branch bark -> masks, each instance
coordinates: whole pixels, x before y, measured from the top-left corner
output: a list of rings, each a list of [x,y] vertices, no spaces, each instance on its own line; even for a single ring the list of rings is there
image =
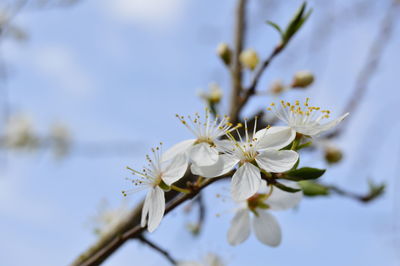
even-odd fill
[[[246,19],[246,8],[247,0],[238,0],[237,4],[234,37],[233,58],[231,66],[231,77],[232,87],[230,105],[230,117],[232,121],[238,121],[239,110],[238,107],[240,101],[240,97],[242,90],[242,67],[239,60],[240,55],[243,50],[244,45],[245,41]]]

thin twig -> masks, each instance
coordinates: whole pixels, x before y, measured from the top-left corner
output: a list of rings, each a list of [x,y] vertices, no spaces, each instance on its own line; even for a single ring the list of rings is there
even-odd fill
[[[253,96],[256,92],[256,88],[259,81],[262,75],[266,69],[270,64],[275,57],[282,51],[285,46],[281,45],[278,45],[272,52],[269,57],[265,60],[257,70],[254,75],[249,87],[248,87],[246,91],[243,92],[243,95],[238,103],[236,107],[237,111],[238,116],[240,112],[247,103],[251,96]]]
[[[352,192],[346,190],[335,185],[322,185],[325,187],[329,189],[329,191],[337,194],[341,196],[353,199],[359,201],[363,203],[367,203],[383,195],[383,194],[385,187],[384,185],[380,186],[380,188],[376,190],[371,190],[367,193],[363,194],[359,194]]]
[[[143,243],[144,243],[161,254],[162,255],[173,265],[176,265],[177,263],[177,262],[169,253],[169,252],[164,249],[163,249],[153,242],[152,242],[146,238],[142,235],[138,236],[137,239]]]

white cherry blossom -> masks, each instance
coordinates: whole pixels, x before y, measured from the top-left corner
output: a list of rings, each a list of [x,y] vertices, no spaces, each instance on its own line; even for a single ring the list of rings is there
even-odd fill
[[[271,214],[269,210],[283,210],[295,207],[300,201],[303,195],[301,191],[300,192],[292,193],[286,192],[275,187],[272,187],[270,193],[261,194],[256,194],[244,202],[245,207],[238,209],[232,221],[227,234],[228,243],[234,246],[244,242],[250,235],[252,227],[256,237],[259,241],[269,246],[276,247],[281,243],[282,235],[281,229],[275,217]]]
[[[167,161],[162,159],[161,150],[159,147],[152,149],[153,155],[154,155],[152,160],[147,154],[146,158],[148,162],[148,166],[143,168],[142,172],[129,168],[137,178],[130,181],[139,188],[128,191],[123,191],[124,195],[131,192],[139,191],[145,189],[149,189],[149,190],[146,196],[142,210],[141,225],[143,227],[147,226],[148,231],[152,232],[157,228],[161,221],[165,210],[165,200],[163,188],[166,188],[184,176],[188,166],[188,162],[185,154],[178,155]]]
[[[188,121],[182,116],[176,115],[179,120],[192,132],[195,138],[183,141],[173,146],[165,152],[164,157],[167,160],[179,154],[186,153],[192,162],[200,166],[206,166],[214,164],[218,161],[219,155],[218,146],[220,141],[218,139],[222,136],[241,126],[233,127],[227,116],[221,117],[223,118],[218,117],[214,119],[211,118],[208,109],[206,109],[205,116],[205,121],[202,120],[199,114],[195,114],[195,117],[188,116]]]
[[[268,110],[273,112],[279,119],[288,124],[288,125],[292,130],[305,135],[310,136],[316,136],[322,133],[331,129],[337,125],[345,118],[350,114],[346,113],[338,118],[329,122],[322,124],[320,122],[330,117],[330,110],[323,110],[319,107],[309,106],[309,98],[306,98],[305,104],[301,104],[297,99],[294,104],[287,102],[281,101],[278,107],[275,103],[271,103],[271,107],[267,108]]]
[[[232,196],[235,200],[240,201],[247,199],[257,192],[261,184],[261,171],[278,173],[290,170],[297,161],[299,156],[297,152],[290,150],[279,150],[292,142],[295,137],[295,133],[290,128],[284,127],[274,127],[266,128],[256,132],[256,124],[254,127],[252,139],[250,138],[247,128],[247,123],[245,123],[245,140],[238,133],[239,141],[236,141],[232,135],[228,134],[230,141],[230,145],[224,145],[219,147],[224,154],[219,156],[219,160],[214,165],[201,167],[197,165],[192,164],[191,169],[192,173],[198,175],[205,177],[216,177],[227,173],[237,165],[240,165],[232,177],[231,186],[231,190]]]

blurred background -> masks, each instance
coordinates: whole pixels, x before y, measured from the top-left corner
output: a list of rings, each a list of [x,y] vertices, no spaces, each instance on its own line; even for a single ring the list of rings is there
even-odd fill
[[[232,42],[235,1],[163,0],[50,0],[12,1],[0,0],[0,134],[2,142],[0,156],[0,265],[67,265],[96,240],[111,216],[121,216],[143,198],[142,192],[123,199],[121,190],[129,189],[127,165],[139,169],[144,163],[144,156],[150,148],[162,141],[167,147],[191,135],[175,118],[176,113],[184,115],[204,110],[204,103],[197,93],[206,90],[211,82],[216,82],[222,88],[224,97],[220,107],[221,114],[227,112],[230,84],[228,72],[214,52],[219,42]],[[179,208],[165,218],[158,230],[148,237],[170,251],[179,260],[198,260],[209,252],[217,253],[229,265],[380,265],[400,265],[400,215],[399,211],[400,133],[399,105],[400,97],[398,81],[400,56],[399,11],[391,0],[327,0],[307,1],[314,11],[309,20],[284,51],[272,64],[257,87],[261,93],[250,101],[244,113],[250,115],[278,99],[303,99],[310,96],[312,103],[330,109],[334,117],[341,115],[361,83],[362,93],[356,95],[356,104],[343,131],[331,144],[343,152],[343,161],[331,166],[324,161],[322,151],[307,154],[302,164],[329,169],[321,180],[339,185],[358,194],[368,190],[367,179],[387,183],[387,189],[382,197],[368,204],[337,196],[305,199],[296,210],[276,213],[283,231],[283,243],[276,249],[259,244],[254,235],[239,247],[230,247],[226,241],[226,234],[235,206],[223,197],[229,197],[229,182],[224,182],[208,188],[203,196],[207,208],[206,219],[200,234],[196,238],[187,228],[196,218],[196,213],[185,214],[184,208]],[[268,19],[285,26],[302,1],[250,0],[248,11],[248,34],[245,47],[255,49],[264,59],[279,41],[278,33],[264,23]],[[165,258],[133,239],[120,249],[103,265],[169,265]],[[317,79],[309,89],[290,91],[278,96],[266,92],[278,78],[289,83],[297,70],[311,70]],[[372,71],[365,71],[366,67],[372,60]]]

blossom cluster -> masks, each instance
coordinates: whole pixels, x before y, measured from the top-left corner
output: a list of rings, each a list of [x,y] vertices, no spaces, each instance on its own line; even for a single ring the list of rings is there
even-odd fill
[[[178,187],[175,183],[183,177],[189,168],[193,175],[199,176],[200,184],[204,179],[224,176],[230,178],[232,199],[241,206],[235,214],[228,232],[228,242],[232,245],[236,245],[246,240],[251,232],[250,220],[252,215],[252,227],[257,238],[266,245],[275,246],[279,245],[281,241],[281,230],[278,223],[270,211],[287,209],[292,208],[298,204],[302,197],[302,192],[296,182],[287,183],[284,177],[298,168],[299,156],[298,150],[303,138],[312,138],[334,127],[349,114],[344,115],[327,123],[320,123],[330,117],[330,111],[309,105],[308,98],[303,104],[298,101],[292,103],[281,101],[280,105],[272,103],[268,109],[287,125],[281,126],[268,126],[258,130],[256,117],[253,129],[248,128],[247,123],[234,125],[230,123],[228,117],[211,117],[207,109],[203,118],[199,115],[185,117],[177,115],[181,123],[193,134],[193,138],[180,142],[163,152],[161,146],[152,149],[153,156],[146,156],[148,164],[141,172],[129,168],[136,177],[130,181],[138,188],[131,191],[148,189],[142,211],[141,226],[146,227],[151,233],[159,226],[165,211],[165,200],[164,193],[172,189],[184,193],[190,193],[190,189]],[[293,181],[298,179],[286,178]]]

